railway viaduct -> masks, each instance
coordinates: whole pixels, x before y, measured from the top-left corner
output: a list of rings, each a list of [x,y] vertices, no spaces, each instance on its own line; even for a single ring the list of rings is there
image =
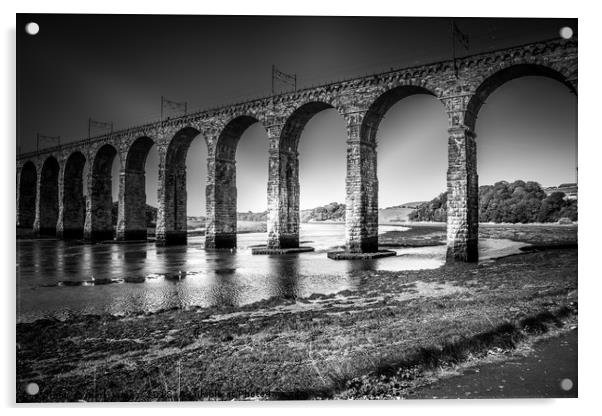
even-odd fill
[[[258,121],[266,128],[269,143],[268,216],[268,247],[276,249],[294,248],[299,246],[299,211],[298,142],[305,125],[315,114],[325,109],[334,108],[344,117],[347,132],[346,179],[346,247],[349,253],[369,253],[378,251],[378,180],[376,172],[378,126],[388,109],[398,101],[415,94],[429,94],[440,100],[448,115],[449,124],[447,185],[448,195],[447,231],[447,259],[459,261],[476,261],[478,257],[478,181],[476,157],[476,121],[479,110],[489,95],[502,84],[515,78],[532,75],[550,77],[566,85],[572,93],[577,93],[577,40],[554,39],[465,57],[458,59],[400,69],[243,102],[126,129],[100,136],[17,156],[17,227],[31,227],[37,234],[50,234],[62,238],[82,238],[93,241],[115,238],[119,240],[146,239],[145,208],[145,160],[151,146],[156,145],[159,157],[158,193],[157,244],[186,244],[186,155],[191,142],[197,136],[203,136],[208,150],[206,192],[206,248],[231,248],[236,246],[236,151],[238,142],[245,129]],[[116,157],[120,161],[118,225],[115,232],[111,219],[111,166]],[[89,197],[84,198],[84,182]]]

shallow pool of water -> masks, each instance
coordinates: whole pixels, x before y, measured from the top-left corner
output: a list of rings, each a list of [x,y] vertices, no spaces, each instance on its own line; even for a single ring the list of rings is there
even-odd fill
[[[191,237],[187,246],[157,247],[152,243],[122,244],[80,244],[54,240],[17,240],[17,320],[28,321],[46,316],[62,317],[69,313],[107,313],[116,314],[140,311],[154,311],[165,308],[193,306],[241,305],[276,296],[285,297],[305,297],[315,293],[327,294],[356,288],[360,282],[357,271],[366,270],[386,270],[393,271],[439,268],[445,261],[445,246],[397,249],[398,256],[371,260],[337,261],[326,258],[326,250],[344,244],[344,224],[302,224],[300,237],[303,245],[315,247],[315,252],[276,256],[252,255],[250,247],[266,243],[266,233],[239,234],[238,249],[233,251],[207,251],[203,249],[204,237]],[[396,226],[381,226],[379,232],[404,229]],[[143,279],[142,283],[123,282],[130,278]],[[115,280],[110,284],[92,284],[107,279]],[[486,253],[488,244],[482,244],[482,254]]]

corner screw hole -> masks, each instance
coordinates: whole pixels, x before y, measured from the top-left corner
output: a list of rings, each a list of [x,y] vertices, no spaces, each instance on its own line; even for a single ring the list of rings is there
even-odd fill
[[[25,389],[26,393],[32,396],[37,395],[39,392],[39,386],[37,383],[33,382],[29,383],[28,383]]]
[[[566,378],[561,381],[561,388],[565,391],[570,391],[573,387],[573,383],[571,379]]]
[[[572,38],[573,34],[573,32],[572,28],[567,26],[568,27],[562,27],[559,32],[560,36],[564,39],[568,39]]]
[[[34,22],[31,22],[26,24],[25,29],[26,33],[33,36],[34,35],[35,35],[39,32],[39,28],[40,29],[38,24]]]

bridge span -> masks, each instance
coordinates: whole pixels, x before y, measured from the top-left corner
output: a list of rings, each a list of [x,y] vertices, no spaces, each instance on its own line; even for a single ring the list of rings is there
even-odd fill
[[[146,239],[145,204],[145,161],[150,148],[156,144],[159,157],[157,244],[186,244],[186,155],[193,138],[202,135],[208,148],[206,192],[206,248],[236,248],[237,193],[235,160],[238,141],[248,127],[259,122],[266,128],[269,143],[267,246],[276,249],[299,247],[299,203],[298,142],[305,125],[317,112],[333,107],[344,117],[347,132],[346,193],[346,249],[352,253],[378,252],[378,220],[377,129],[384,115],[396,102],[414,94],[429,94],[439,99],[446,109],[449,123],[447,187],[448,193],[447,260],[474,261],[478,260],[478,185],[475,124],[479,110],[489,95],[500,85],[519,77],[536,75],[556,79],[577,94],[577,40],[555,39],[458,58],[455,65],[451,60],[405,68],[257,99],[134,127],[17,156],[17,227],[32,228],[38,234],[55,235],[62,239],[79,238],[94,241],[115,238],[119,240]],[[111,218],[112,193],[111,165],[115,157],[120,161],[118,222],[115,232]],[[88,198],[84,198],[84,182],[87,187]]]

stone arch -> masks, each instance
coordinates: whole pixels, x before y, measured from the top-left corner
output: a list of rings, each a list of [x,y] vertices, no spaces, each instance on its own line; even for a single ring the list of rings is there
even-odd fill
[[[326,100],[311,100],[298,105],[286,118],[280,133],[277,144],[270,153],[268,192],[268,249],[290,249],[299,247],[299,230],[300,218],[299,213],[300,199],[299,166],[298,152],[299,140],[306,125],[316,114],[328,109],[337,108]]]
[[[346,183],[346,245],[349,252],[365,253],[378,251],[378,201],[379,183],[377,175],[377,132],[380,124],[388,110],[398,102],[410,96],[422,94],[438,97],[430,89],[419,85],[401,85],[381,91],[371,103],[361,118],[357,120],[349,120],[348,127],[347,170]]]
[[[172,138],[167,146],[165,157],[159,172],[160,178],[157,227],[156,235],[158,245],[177,244],[187,244],[187,210],[186,169],[186,158],[191,142],[202,133],[196,127],[188,126],[177,131]]]
[[[321,101],[310,101],[299,106],[288,116],[282,130],[280,137],[280,151],[285,152],[297,152],[299,140],[304,128],[311,118],[320,112],[335,107],[329,103]]]
[[[389,109],[398,102],[405,98],[413,95],[422,94],[430,95],[436,97],[436,94],[424,87],[412,85],[401,85],[385,91],[375,99],[367,110],[362,122],[360,133],[361,140],[376,144],[376,136],[380,123]]]
[[[37,175],[36,165],[31,161],[27,161],[21,168],[19,179],[19,195],[18,206],[17,227],[32,228],[34,224],[35,218],[36,195]]]
[[[85,219],[85,201],[83,192],[84,174],[84,169],[86,162],[85,156],[81,152],[77,151],[69,155],[65,163],[62,181],[63,181],[63,193],[61,211],[62,223],[59,227],[58,234],[60,238],[82,238],[83,234]]]
[[[38,232],[41,235],[56,235],[59,209],[59,176],[60,166],[57,160],[54,156],[50,156],[44,161],[40,175],[39,193],[38,216],[39,219]]]
[[[546,65],[531,63],[526,63],[522,64],[515,64],[499,70],[491,74],[482,81],[475,90],[467,104],[464,124],[474,132],[478,113],[481,107],[490,94],[502,85],[515,79],[527,76],[541,76],[557,80],[568,88],[570,92],[577,94],[576,86],[570,81],[568,75],[561,72]]]
[[[149,136],[140,136],[128,148],[126,153],[124,167],[120,173],[119,201],[118,210],[117,235],[117,240],[146,240],[147,236],[146,215],[146,197],[145,188],[146,184],[145,171],[146,160],[151,148],[155,143]]]
[[[119,153],[113,145],[106,143],[99,148],[94,156],[91,166],[91,170],[88,182],[87,209],[86,210],[86,222],[84,232],[84,238],[92,241],[109,240],[114,238],[114,229],[112,221],[112,168],[115,157]]]
[[[187,153],[192,141],[202,133],[199,130],[191,126],[187,126],[177,131],[168,144],[166,156],[166,169],[168,169],[185,166]]]
[[[236,151],[241,137],[246,130],[254,124],[259,123],[259,119],[252,115],[245,114],[234,117],[222,129],[216,141],[215,148],[215,156],[210,159],[210,165],[208,171],[211,172],[206,191],[207,211],[207,221],[206,248],[235,248],[237,243],[236,233],[237,229],[237,199],[236,176]]]
[[[125,160],[125,169],[128,170],[144,171],[147,156],[151,148],[155,143],[150,137],[146,136],[141,136],[136,139],[128,148]]]
[[[567,86],[571,92],[576,93],[576,85],[569,78],[567,69],[558,70],[546,65],[536,62],[510,64],[500,69],[496,68],[487,72],[473,92],[469,97],[452,105],[451,111],[448,148],[449,155],[448,159],[449,163],[447,177],[448,181],[447,244],[447,260],[478,261],[478,182],[476,140],[475,128],[478,112],[489,95],[503,84],[518,78],[528,76],[542,76],[554,79]],[[462,108],[463,101],[467,105]]]
[[[260,121],[252,115],[242,115],[234,118],[227,123],[219,134],[216,144],[216,158],[221,159],[234,161],[236,153],[237,146],[243,133],[251,126]]]

